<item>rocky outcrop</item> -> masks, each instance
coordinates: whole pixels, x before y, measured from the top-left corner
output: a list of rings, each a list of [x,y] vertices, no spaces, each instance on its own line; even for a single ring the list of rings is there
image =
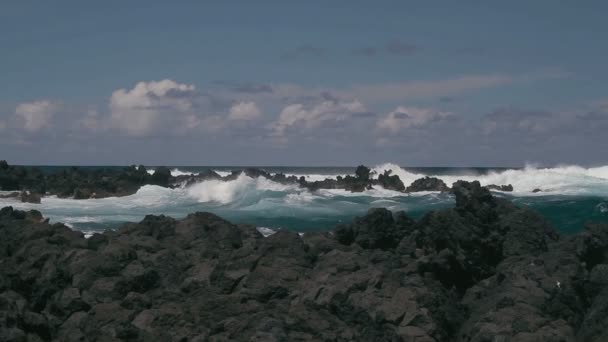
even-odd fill
[[[393,213],[385,209],[374,209],[351,223],[337,227],[334,233],[319,232],[302,235],[282,230],[266,239],[250,225],[235,225],[211,213],[194,213],[181,220],[152,215],[137,223],[126,224],[117,231],[94,235],[89,239],[63,225],[47,223],[38,211],[0,210],[0,341],[178,340],[191,341],[605,341],[608,306],[608,224],[591,225],[578,236],[560,237],[539,214],[496,197],[478,183],[456,182],[452,190],[456,199],[455,208],[432,212],[415,222],[403,212]]]
[[[37,194],[29,192],[30,191],[22,191],[20,194],[20,198],[21,202],[28,203],[32,203],[37,204],[41,203],[41,196]]]
[[[442,180],[435,177],[430,177],[426,176],[426,177],[415,180],[412,184],[405,189],[406,192],[411,192],[432,191],[443,191],[441,192],[449,191],[449,187]]]
[[[340,176],[319,181],[308,182],[304,177],[288,176],[281,173],[272,174],[264,170],[256,168],[247,168],[240,170],[235,170],[230,174],[223,177],[212,170],[205,170],[197,174],[172,176],[169,168],[163,167],[157,167],[153,174],[149,174],[143,165],[120,168],[90,168],[74,167],[51,173],[43,173],[35,167],[10,166],[4,160],[0,165],[0,191],[29,191],[35,194],[55,195],[61,198],[85,199],[126,196],[136,193],[142,185],[154,185],[172,188],[192,185],[204,181],[210,180],[231,181],[236,179],[242,174],[254,178],[264,178],[282,184],[292,184],[314,191],[321,189],[341,189],[353,192],[361,192],[372,189],[377,185],[389,190],[404,192],[433,191],[449,191],[449,187],[440,179],[432,177],[426,177],[416,180],[407,189],[398,175],[392,175],[390,169],[379,175],[377,179],[372,177],[374,172],[365,166],[361,165],[356,168],[354,175]],[[498,190],[509,191],[509,186],[501,186]]]
[[[297,180],[301,186],[313,191],[320,189],[342,189],[353,192],[361,192],[367,190],[372,189],[375,182],[371,177],[372,171],[368,168],[360,164],[355,171],[355,176],[348,175],[344,177],[340,176],[336,177],[336,179],[326,179],[322,181],[308,182],[304,179]]]
[[[35,167],[12,166],[4,161],[0,165],[0,190],[7,191],[12,191],[16,190],[25,191],[35,194],[52,194],[62,198],[71,197],[76,199],[99,198],[113,196],[123,196],[133,194],[143,185],[150,184],[166,185],[163,181],[163,175],[150,175],[143,166],[133,166],[122,168],[99,168],[91,169],[74,167],[57,172],[45,173]]]
[[[378,184],[384,188],[389,190],[400,191],[405,191],[405,186],[401,180],[398,175],[391,175],[392,170],[387,170],[382,174],[378,174]]]

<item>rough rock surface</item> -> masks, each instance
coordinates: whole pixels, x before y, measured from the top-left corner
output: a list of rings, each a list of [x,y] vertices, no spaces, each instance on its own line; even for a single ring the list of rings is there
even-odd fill
[[[381,174],[378,175],[378,184],[384,188],[390,190],[401,191],[405,191],[405,186],[397,175],[391,175],[392,170],[388,170]]]
[[[404,214],[377,209],[332,233],[308,233],[302,236],[283,230],[265,239],[252,225],[235,225],[209,213],[194,213],[179,221],[165,216],[148,216],[139,223],[127,224],[117,231],[94,235],[89,239],[61,224],[49,225],[38,211],[23,212],[7,207],[0,211],[0,341],[429,341],[606,341],[608,317],[608,225],[590,225],[584,233],[566,238],[558,236],[542,216],[492,195],[477,183],[458,182],[453,185],[456,208],[432,212],[416,222]]]
[[[247,168],[240,170],[235,170],[230,174],[223,177],[212,170],[206,170],[197,174],[172,176],[171,170],[165,167],[157,167],[153,174],[149,174],[143,165],[109,169],[105,168],[91,169],[74,167],[54,173],[44,173],[36,167],[11,166],[5,161],[0,161],[0,191],[28,191],[33,194],[54,195],[63,198],[85,199],[132,195],[145,185],[154,185],[172,188],[189,186],[202,181],[211,180],[232,181],[243,175],[254,178],[262,177],[278,183],[298,185],[311,191],[322,189],[341,189],[353,192],[360,192],[371,189],[378,185],[386,189],[402,192],[435,191],[449,191],[449,187],[441,180],[433,177],[426,177],[416,180],[407,189],[398,175],[392,175],[390,170],[378,175],[377,179],[372,177],[374,172],[362,165],[358,166],[354,175],[339,176],[318,181],[309,182],[303,177],[290,176],[280,173],[272,174],[264,170],[255,168]],[[510,191],[508,185],[495,188],[504,191]],[[14,197],[9,194],[3,197]]]
[[[414,181],[414,182],[404,190],[407,192],[434,191],[449,191],[449,187],[440,179],[433,177],[428,177],[428,176]]]

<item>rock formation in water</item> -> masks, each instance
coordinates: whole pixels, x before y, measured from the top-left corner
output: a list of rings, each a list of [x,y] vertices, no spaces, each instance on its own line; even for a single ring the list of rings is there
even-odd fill
[[[235,225],[211,213],[196,213],[180,220],[162,216],[148,216],[139,223],[126,224],[117,231],[94,235],[89,239],[59,223],[50,225],[38,211],[22,212],[8,207],[0,210],[0,340],[5,341],[255,341],[608,341],[608,224],[589,225],[581,234],[569,237],[559,236],[545,219],[533,211],[495,197],[476,182],[456,182],[453,187],[456,203],[455,208],[431,212],[416,222],[402,212],[394,213],[384,209],[372,209],[367,215],[337,227],[334,233],[307,233],[302,236],[284,230],[265,238],[251,225]]]
[[[439,179],[435,177],[430,177],[426,176],[426,177],[415,180],[412,184],[405,189],[406,192],[411,192],[432,191],[442,191],[442,192],[450,190],[443,180]]]
[[[173,176],[167,167],[157,167],[153,174],[149,174],[143,165],[120,168],[99,168],[91,169],[75,167],[53,173],[45,173],[34,167],[9,166],[5,161],[0,161],[0,191],[27,191],[29,195],[20,197],[24,202],[39,203],[39,199],[43,194],[54,195],[63,198],[70,197],[76,199],[100,198],[131,195],[137,192],[142,185],[155,185],[172,188],[187,186],[207,180],[234,181],[242,174],[254,178],[264,178],[282,184],[292,184],[314,191],[321,189],[340,189],[353,192],[360,192],[371,189],[375,186],[380,186],[385,189],[407,193],[427,191],[437,191],[446,192],[451,190],[442,179],[427,176],[416,180],[406,187],[400,178],[390,170],[378,175],[377,179],[372,177],[373,173],[370,169],[362,165],[358,166],[354,175],[339,176],[318,181],[309,182],[303,177],[287,176],[281,173],[272,174],[258,168],[248,168],[237,170],[223,177],[211,169],[196,174]],[[488,189],[508,192],[513,191],[513,185],[486,185]],[[14,197],[9,194],[3,197]]]

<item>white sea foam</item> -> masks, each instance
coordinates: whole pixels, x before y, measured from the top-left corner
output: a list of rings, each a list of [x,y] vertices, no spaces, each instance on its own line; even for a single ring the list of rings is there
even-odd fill
[[[64,199],[53,196],[44,197],[41,204],[20,203],[19,199],[10,198],[0,199],[0,207],[11,206],[20,209],[38,209],[53,222],[64,222],[82,230],[99,229],[98,223],[114,224],[127,221],[138,221],[148,214],[164,214],[179,218],[195,211],[211,211],[230,220],[236,219],[242,222],[255,222],[257,217],[266,220],[290,218],[300,222],[310,220],[312,227],[318,219],[359,215],[371,207],[388,207],[394,210],[415,210],[431,208],[436,205],[445,205],[450,197],[434,192],[424,192],[408,194],[385,189],[379,186],[359,193],[338,189],[320,189],[312,192],[295,184],[280,184],[261,177],[252,178],[242,174],[232,181],[206,180],[188,187],[173,189],[150,185],[141,187],[135,194],[123,197],[84,200]],[[608,166],[589,168],[577,166],[562,166],[551,168],[541,168],[529,166],[524,169],[495,171],[480,176],[473,172],[463,175],[433,175],[445,181],[450,186],[457,180],[479,180],[482,185],[495,184],[512,184],[514,188],[513,196],[582,195],[601,196],[605,200],[608,195]],[[426,175],[408,171],[395,164],[386,163],[372,168],[377,174],[390,169],[407,185]],[[309,180],[316,179],[335,178],[335,175],[320,174],[308,175]],[[605,205],[594,206],[595,211],[604,214],[607,210]],[[536,187],[544,190],[536,194],[531,193]]]
[[[540,189],[544,191],[535,196],[541,196],[547,193],[560,194],[608,194],[608,166],[589,168],[585,168],[578,166],[560,166],[552,168],[539,168],[532,166],[527,166],[522,169],[510,169],[503,171],[495,171],[482,175],[428,175],[441,179],[449,186],[457,180],[473,181],[477,180],[483,185],[495,184],[500,185],[513,184],[515,194],[522,195],[531,195],[534,189]],[[372,168],[378,175],[386,170],[392,170],[392,174],[397,174],[406,186],[415,180],[427,175],[410,172],[395,164],[387,163]]]
[[[190,172],[186,171],[182,171],[176,168],[175,168],[171,170],[171,175],[174,177],[185,175],[196,175],[199,173]]]
[[[216,173],[222,177],[224,177],[228,176],[233,173],[229,171],[224,171],[212,170]]]
[[[267,237],[276,233],[276,230],[266,227],[256,227],[257,231],[261,233],[264,237]]]
[[[174,177],[185,175],[195,175],[199,173],[197,173],[192,172],[179,170],[178,168],[175,168],[171,169],[171,175]],[[151,175],[157,170],[154,169],[146,169],[147,173]]]
[[[254,192],[272,191],[277,192],[286,192],[291,190],[298,189],[298,185],[285,185],[277,183],[262,177],[254,178],[249,177],[242,173],[233,181],[207,180],[193,185],[187,189],[188,194],[200,202],[216,202],[222,204],[227,204],[245,196],[250,195]]]

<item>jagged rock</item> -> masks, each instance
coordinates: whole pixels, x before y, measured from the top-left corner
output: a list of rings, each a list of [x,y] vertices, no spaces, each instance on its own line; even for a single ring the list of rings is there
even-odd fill
[[[341,226],[336,229],[336,235],[339,242],[348,245],[352,243],[356,243],[363,248],[374,248],[387,249],[396,247],[407,232],[408,219],[402,216],[400,218],[400,224],[396,224],[393,214],[385,208],[373,208],[363,217],[355,219],[353,223]]]
[[[59,224],[49,225],[38,211],[23,212],[9,207],[0,209],[0,340],[172,340],[247,341],[252,340],[415,341],[604,341],[608,302],[608,227],[604,224],[589,225],[586,231],[576,236],[559,238],[548,223],[535,212],[495,197],[478,183],[458,182],[453,185],[456,207],[432,212],[415,222],[403,212],[393,213],[385,209],[373,209],[366,215],[336,229],[333,234],[325,232],[307,233],[303,236],[284,230],[265,238],[250,225],[235,225],[211,213],[195,213],[181,220],[152,215],[137,223],[126,224],[117,231],[96,234],[88,240],[81,234]],[[144,176],[131,169],[131,178]]]
[[[40,195],[27,191],[23,191],[22,193],[21,191],[20,198],[21,202],[28,203],[40,204],[41,203],[41,199]]]
[[[433,177],[427,177],[421,178],[416,180],[409,186],[404,190],[407,192],[434,191],[449,191],[449,187],[440,179]]]
[[[405,187],[403,183],[397,175],[391,175],[392,170],[388,170],[378,176],[378,183],[384,188],[390,190],[400,191],[404,191]]]
[[[171,171],[169,168],[165,167],[157,167],[151,177],[151,181],[150,179],[151,184],[167,187],[169,186],[172,175],[171,176]]]

